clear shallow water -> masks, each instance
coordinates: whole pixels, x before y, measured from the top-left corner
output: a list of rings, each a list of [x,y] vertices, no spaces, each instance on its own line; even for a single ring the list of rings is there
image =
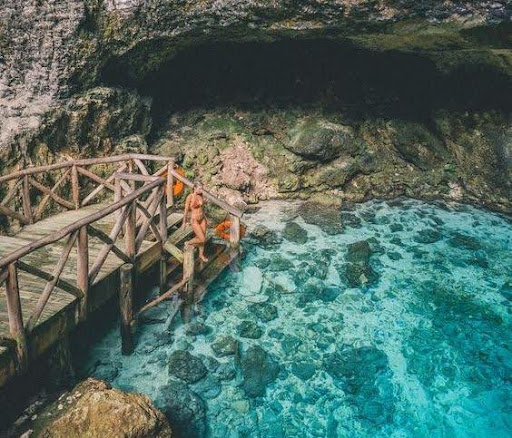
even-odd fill
[[[308,233],[306,243],[300,244],[285,240],[265,247],[246,243],[247,254],[238,272],[230,271],[212,286],[195,320],[187,326],[178,321],[167,331],[168,306],[156,309],[138,329],[136,353],[122,358],[117,326],[107,333],[91,350],[81,372],[109,380],[114,386],[147,394],[171,417],[182,436],[205,433],[208,437],[490,437],[512,437],[512,224],[501,217],[465,206],[440,207],[410,200],[395,203],[369,202],[343,214],[345,229],[337,235],[327,234],[330,217],[316,217],[322,228],[304,221],[290,204],[271,203],[247,219],[249,227],[262,222],[275,231],[274,240],[280,240],[286,223],[293,221]],[[305,234],[289,226],[288,235],[299,241]],[[369,239],[368,244],[351,245]],[[305,218],[311,223],[311,211]]]

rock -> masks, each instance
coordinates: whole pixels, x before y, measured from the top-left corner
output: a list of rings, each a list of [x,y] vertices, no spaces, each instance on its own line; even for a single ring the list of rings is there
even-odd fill
[[[241,414],[245,414],[249,411],[250,405],[249,401],[245,400],[238,400],[232,403],[232,408]]]
[[[424,244],[431,244],[436,242],[440,240],[442,237],[441,233],[439,231],[432,229],[425,229],[423,230],[418,232],[413,238],[413,240],[419,243]]]
[[[301,226],[294,222],[288,222],[284,228],[283,235],[285,239],[298,244],[305,244],[308,239],[308,235],[307,231],[302,228]]]
[[[378,280],[378,275],[370,265],[350,263],[345,264],[345,269],[344,273],[350,287],[370,286]]]
[[[249,312],[255,315],[256,317],[264,322],[268,322],[277,318],[278,316],[278,309],[274,305],[267,303],[256,303],[248,307]]]
[[[222,357],[232,355],[236,355],[238,352],[238,341],[230,336],[219,336],[211,345],[212,349],[217,357]]]
[[[301,379],[306,381],[310,379],[315,374],[316,370],[316,368],[314,364],[305,362],[298,362],[300,363],[296,363],[292,364],[292,373]]]
[[[392,419],[395,408],[394,404],[395,400],[392,379],[392,373],[385,353],[373,347],[366,347],[354,348],[348,347],[325,356],[324,365],[326,372],[339,382],[349,401],[358,411],[361,418],[376,424],[381,424]]]
[[[206,436],[206,407],[205,403],[195,392],[188,388],[186,384],[180,381],[170,380],[168,384],[160,389],[159,394],[155,403],[164,413],[172,427],[174,434],[179,438],[202,438]]]
[[[189,383],[194,383],[205,377],[207,373],[207,369],[201,360],[201,359],[184,350],[177,350],[172,353],[169,359],[169,363],[168,367],[169,375],[177,377]]]
[[[218,380],[210,376],[206,378],[193,385],[193,388],[196,393],[201,394],[202,399],[210,400],[214,399],[219,396],[222,391],[222,387]]]
[[[370,259],[372,254],[372,250],[368,241],[367,240],[353,243],[348,245],[348,251],[346,259],[350,263],[346,263],[343,274],[347,280],[350,287],[369,286],[373,284],[378,279],[378,275],[370,264]]]
[[[228,380],[226,381],[233,380],[236,376],[236,370],[234,366],[231,362],[226,362],[228,363],[221,363],[217,369],[215,373],[215,377],[219,380]]]
[[[312,118],[304,120],[292,129],[290,133],[292,140],[284,146],[292,152],[305,158],[324,162],[332,160],[341,155],[342,152],[351,153],[357,149],[352,128],[345,126]]]
[[[263,329],[261,328],[255,323],[251,321],[243,321],[237,328],[238,332],[241,337],[253,339],[257,339],[261,337],[263,333]]]
[[[280,255],[275,255],[271,260],[269,265],[267,267],[266,271],[271,272],[287,271],[293,269],[294,265],[292,261],[285,257]]]
[[[42,427],[42,432],[37,436],[52,438],[85,437],[98,438],[120,436],[131,438],[168,438],[174,435],[163,413],[156,409],[148,397],[140,394],[126,393],[111,387],[108,383],[94,379],[89,379],[79,384],[71,391],[70,396],[71,403],[65,403],[60,411],[51,405],[47,413],[40,414],[36,421],[47,423],[44,427],[38,423],[37,428]]]
[[[361,263],[365,264],[369,263],[372,253],[370,245],[367,241],[360,241],[347,245],[348,250],[346,260],[351,263]]]
[[[240,293],[243,295],[255,295],[259,294],[262,286],[263,281],[263,277],[260,269],[254,266],[247,266],[242,272],[242,279],[240,289]]]
[[[339,209],[334,207],[330,207],[312,202],[305,202],[299,206],[297,211],[298,213],[306,223],[318,226],[324,232],[329,235],[333,235],[340,234],[344,229]]]
[[[261,224],[258,224],[251,229],[248,236],[249,240],[265,248],[272,247],[270,246],[278,245],[282,240],[274,230],[271,230],[267,227]]]
[[[212,332],[212,328],[201,322],[195,321],[193,322],[189,323],[186,329],[186,333],[193,336],[202,335],[206,335]]]
[[[389,225],[390,231],[394,233],[397,232],[403,231],[404,228],[402,224],[398,223],[394,223]]]
[[[245,392],[247,396],[253,398],[265,395],[267,385],[275,380],[279,374],[280,368],[278,364],[269,353],[259,346],[251,346],[242,356],[240,364],[243,376],[242,388]]]
[[[472,236],[457,232],[454,232],[448,242],[452,247],[465,249],[469,251],[476,251],[481,250],[482,246],[478,239]]]

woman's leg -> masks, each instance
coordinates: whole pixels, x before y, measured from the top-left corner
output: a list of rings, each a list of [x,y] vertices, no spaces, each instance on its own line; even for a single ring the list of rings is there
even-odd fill
[[[192,220],[191,223],[192,228],[195,234],[195,237],[187,242],[186,241],[186,245],[191,245],[198,246],[199,250],[199,258],[205,262],[209,260],[204,256],[204,246],[206,239],[205,232],[204,234],[203,228],[200,223],[196,220]]]

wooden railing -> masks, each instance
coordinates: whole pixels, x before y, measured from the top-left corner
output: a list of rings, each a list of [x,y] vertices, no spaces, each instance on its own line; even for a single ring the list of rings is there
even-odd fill
[[[0,184],[10,184],[7,194],[1,202],[0,213],[23,224],[34,223],[44,217],[45,210],[53,201],[53,211],[77,209],[89,205],[97,198],[104,202],[110,196],[114,198],[111,204],[49,235],[25,245],[0,259],[0,287],[5,285],[10,334],[12,338],[8,342],[14,341],[20,370],[25,369],[28,360],[27,337],[36,325],[55,288],[59,288],[79,299],[77,321],[83,321],[88,315],[88,295],[108,257],[111,253],[132,267],[149,232],[159,243],[166,243],[168,229],[167,218],[168,208],[174,204],[173,193],[174,178],[180,179],[186,186],[193,187],[194,183],[176,172],[173,158],[138,154],[128,154],[122,156],[83,160],[77,160],[40,167],[30,168],[0,177]],[[19,288],[19,270],[45,281],[45,286],[25,326]],[[27,262],[25,258],[36,251],[60,241],[64,242],[60,257],[52,272],[48,272]],[[233,224],[231,242],[238,245],[241,211],[217,198],[205,190],[205,197],[228,212],[232,218]],[[76,281],[62,278],[63,271],[76,245]],[[117,216],[109,234],[93,225],[113,213]],[[99,239],[103,244],[94,261],[89,260],[89,238]],[[51,188],[38,181],[51,172],[60,172]],[[114,165],[114,169],[100,176],[86,167]],[[155,162],[164,165],[152,173],[143,161]],[[30,192],[35,189],[44,196],[34,205]],[[66,180],[70,185],[70,201],[62,189]],[[102,191],[107,194],[100,198]],[[22,211],[15,209],[18,204]],[[89,183],[84,184],[84,177]]]

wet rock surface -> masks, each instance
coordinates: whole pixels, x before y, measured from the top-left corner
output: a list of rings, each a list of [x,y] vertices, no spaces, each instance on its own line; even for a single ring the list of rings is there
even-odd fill
[[[140,394],[126,393],[113,388],[107,383],[93,378],[80,383],[68,394],[62,397],[54,405],[49,407],[46,412],[39,415],[39,420],[34,425],[33,432],[28,435],[57,438],[72,437],[94,437],[119,436],[134,438],[168,438],[174,435],[163,413],[156,409],[148,397]]]

